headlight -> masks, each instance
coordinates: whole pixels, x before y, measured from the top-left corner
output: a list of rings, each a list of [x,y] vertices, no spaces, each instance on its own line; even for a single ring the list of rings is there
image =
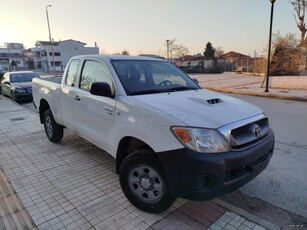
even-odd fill
[[[230,148],[228,144],[227,144],[225,140],[218,131],[211,129],[192,128],[180,127],[174,127],[173,126],[172,131],[182,144],[191,149],[198,152],[211,153],[225,152],[230,150]]]
[[[17,93],[25,93],[28,92],[24,89],[20,88],[16,88],[15,91]]]

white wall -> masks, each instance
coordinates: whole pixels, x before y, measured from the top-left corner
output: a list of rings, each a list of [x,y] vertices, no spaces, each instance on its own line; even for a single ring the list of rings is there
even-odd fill
[[[272,88],[291,89],[307,89],[307,76],[283,76],[277,77],[270,76],[269,81],[270,81],[270,85]]]

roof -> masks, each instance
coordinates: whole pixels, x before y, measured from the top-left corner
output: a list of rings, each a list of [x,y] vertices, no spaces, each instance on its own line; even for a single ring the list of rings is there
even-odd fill
[[[27,73],[36,73],[32,71],[9,71],[11,72],[6,72],[10,74],[14,74]]]
[[[240,58],[244,57],[246,58],[250,58],[250,56],[239,53],[237,52],[231,51],[222,55],[223,58]]]
[[[92,55],[79,55],[74,57],[77,58],[82,58],[91,57],[103,60],[137,60],[154,61],[165,61],[157,58],[143,56],[139,56],[121,55],[106,55],[94,54]]]
[[[141,54],[138,56],[149,57],[160,59],[165,60],[165,58],[157,55],[151,54]]]
[[[88,45],[86,43],[79,41],[71,39],[66,40],[60,41],[60,43],[65,42],[69,42],[70,41],[80,43],[84,45]]]
[[[69,42],[73,42],[80,43],[84,45],[88,45],[86,43],[79,41],[71,39],[67,39],[69,40],[65,40],[56,42],[44,41],[38,40],[35,44],[36,46],[40,45],[45,46],[50,46],[52,42],[52,45],[56,46],[60,44],[60,43]]]
[[[38,40],[35,44],[35,46],[40,46],[38,45],[47,46],[55,45],[55,46],[59,44],[59,42],[54,42],[46,41],[42,41]]]

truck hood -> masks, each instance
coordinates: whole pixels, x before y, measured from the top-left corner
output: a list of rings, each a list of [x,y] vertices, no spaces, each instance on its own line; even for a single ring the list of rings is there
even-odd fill
[[[201,90],[194,90],[165,93],[142,95],[134,96],[135,99],[155,108],[167,114],[176,118],[188,126],[210,128],[215,129],[230,123],[234,122],[257,115],[263,113],[261,109],[253,105],[238,99],[203,89]]]

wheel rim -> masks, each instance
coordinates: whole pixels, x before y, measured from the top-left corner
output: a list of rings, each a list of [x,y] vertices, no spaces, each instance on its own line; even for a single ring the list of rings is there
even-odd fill
[[[153,168],[147,165],[138,165],[131,170],[128,176],[128,180],[129,186],[133,194],[140,199],[145,202],[149,203],[153,203],[159,200],[160,200],[163,195],[164,191],[163,186],[163,181],[161,177],[157,171]]]
[[[53,131],[51,118],[48,116],[47,116],[45,120],[45,124],[47,135],[50,137],[52,137]]]

